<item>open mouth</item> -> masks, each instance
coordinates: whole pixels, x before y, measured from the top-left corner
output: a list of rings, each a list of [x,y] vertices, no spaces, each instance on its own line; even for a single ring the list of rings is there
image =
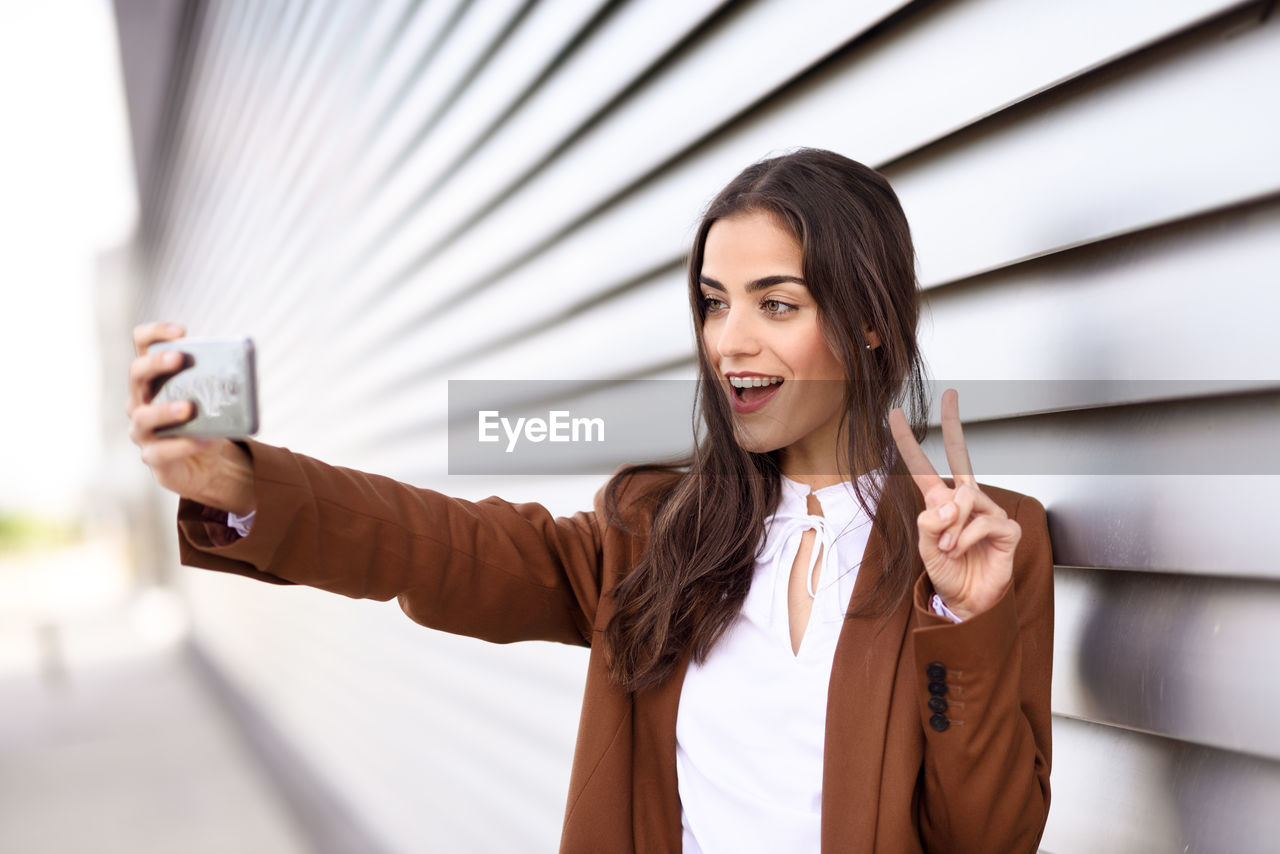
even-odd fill
[[[784,381],[781,377],[749,376],[745,377],[731,376],[728,377],[732,390],[732,397],[735,408],[740,412],[749,412],[763,405],[777,392]]]

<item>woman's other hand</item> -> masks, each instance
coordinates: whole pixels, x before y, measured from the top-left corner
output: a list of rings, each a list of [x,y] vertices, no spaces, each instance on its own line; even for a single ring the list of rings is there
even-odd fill
[[[134,327],[133,336],[136,357],[130,365],[127,410],[130,421],[130,439],[141,448],[141,459],[149,466],[160,485],[182,496],[216,508],[246,515],[254,510],[253,475],[250,459],[244,450],[229,440],[157,436],[155,430],[187,421],[194,416],[194,405],[187,401],[153,404],[155,379],[178,370],[182,354],[171,351],[147,352],[153,343],[181,338],[186,333],[182,327],[171,323],[149,323]]]
[[[949,488],[931,464],[915,438],[901,409],[894,409],[889,416],[891,431],[910,473],[925,499],[926,509],[918,515],[919,552],[936,593],[954,614],[964,620],[988,609],[1000,599],[1011,582],[1014,552],[1021,536],[1021,527],[979,488],[974,477],[958,414],[958,392],[947,388],[942,397],[941,415],[943,442],[955,485]]]

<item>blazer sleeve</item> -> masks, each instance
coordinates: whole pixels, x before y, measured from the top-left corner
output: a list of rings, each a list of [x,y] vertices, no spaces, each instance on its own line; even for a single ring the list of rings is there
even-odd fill
[[[589,642],[600,591],[603,537],[596,510],[558,518],[538,503],[515,504],[493,497],[474,503],[379,476],[335,466],[259,442],[247,442],[253,464],[257,513],[250,535],[233,540],[217,536],[206,506],[184,499],[179,504],[178,529],[182,563],[281,584],[302,584],[355,598],[396,599],[410,618],[429,627],[497,642],[537,639],[584,645]]]
[[[1035,852],[1044,828],[1050,801],[1051,725],[1051,689],[1053,626],[1052,555],[1045,510],[1036,499],[1021,495],[1012,515],[1023,531],[1015,556],[1013,582],[1003,598],[988,611],[955,625],[928,610],[933,590],[926,575],[919,578],[914,593],[914,627],[912,631],[918,702],[926,742],[918,823],[926,852]]]

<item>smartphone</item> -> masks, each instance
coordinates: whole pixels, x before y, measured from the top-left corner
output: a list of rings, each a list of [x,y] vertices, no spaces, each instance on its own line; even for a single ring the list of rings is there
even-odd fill
[[[174,350],[184,354],[183,366],[173,373],[158,377],[153,385],[153,399],[156,403],[189,400],[195,404],[195,416],[182,424],[156,430],[158,436],[176,436],[242,438],[255,434],[259,425],[254,343],[250,338],[226,339],[181,338],[152,344],[148,352]]]

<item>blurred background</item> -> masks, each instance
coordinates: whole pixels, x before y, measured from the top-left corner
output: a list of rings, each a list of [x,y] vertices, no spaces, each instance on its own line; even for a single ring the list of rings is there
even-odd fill
[[[557,846],[586,660],[585,651],[537,644],[500,648],[415,627],[395,607],[180,568],[174,534],[175,500],[154,485],[125,434],[124,387],[135,322],[174,319],[199,336],[251,335],[257,340],[263,440],[466,497],[540,501],[561,514],[587,506],[602,477],[458,477],[446,473],[448,379],[553,379],[592,383],[694,375],[681,261],[703,205],[746,163],[802,145],[831,148],[882,170],[898,191],[912,226],[928,307],[921,335],[934,376],[943,381],[1091,381],[1097,396],[970,410],[965,429],[981,479],[1035,495],[1049,508],[1056,562],[1053,808],[1042,846],[1046,852],[1270,852],[1280,836],[1280,666],[1280,569],[1269,537],[1277,511],[1280,270],[1280,23],[1272,2],[1205,0],[861,0],[48,0],[0,8],[0,84],[8,129],[0,143],[5,441],[0,446],[0,852],[157,851],[553,851]],[[1042,448],[1044,471],[983,472],[983,448]],[[1142,474],[1067,474],[1058,462],[1077,459]],[[1221,471],[1191,465],[1226,448],[1240,464]]]

